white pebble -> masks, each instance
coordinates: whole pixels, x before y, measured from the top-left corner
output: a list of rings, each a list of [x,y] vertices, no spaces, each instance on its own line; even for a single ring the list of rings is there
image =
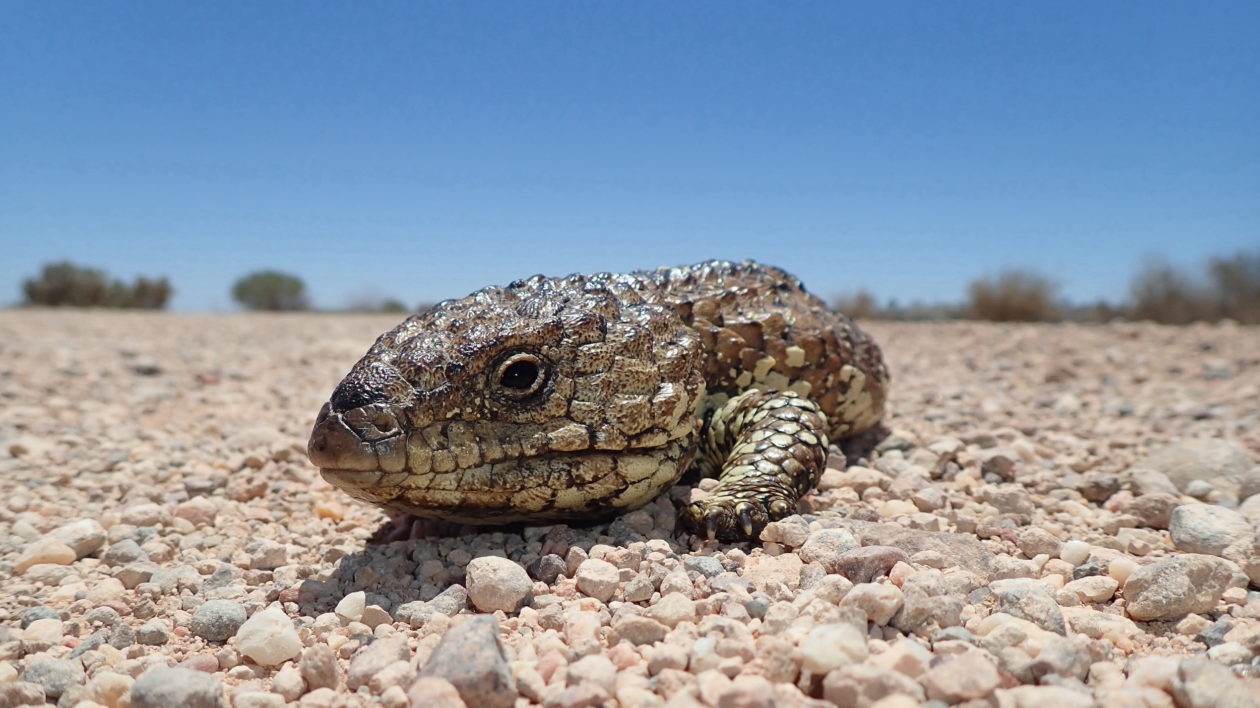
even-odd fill
[[[366,607],[366,596],[364,591],[356,591],[345,596],[336,606],[334,610],[335,614],[349,621],[359,621],[362,617]]]
[[[828,623],[813,628],[800,644],[802,659],[802,666],[816,676],[821,676],[836,668],[865,661],[869,654],[866,637],[852,625],[840,623]]]
[[[1128,578],[1137,567],[1137,563],[1132,559],[1125,557],[1120,557],[1111,561],[1108,566],[1108,575],[1122,585],[1125,583]]]
[[[1060,549],[1059,558],[1075,566],[1079,566],[1087,561],[1090,555],[1091,547],[1089,544],[1082,541],[1067,541]]]
[[[273,606],[255,614],[243,623],[235,635],[237,649],[260,665],[267,666],[275,666],[298,656],[302,649],[302,644],[291,620],[279,606]]]

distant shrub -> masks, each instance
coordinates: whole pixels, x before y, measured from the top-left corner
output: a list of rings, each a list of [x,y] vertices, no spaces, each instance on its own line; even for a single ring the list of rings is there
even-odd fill
[[[862,290],[852,293],[838,295],[833,298],[831,304],[832,309],[855,319],[871,319],[879,316],[879,309],[874,296],[869,291]]]
[[[1232,319],[1245,324],[1260,324],[1260,250],[1253,253],[1239,252],[1231,256],[1214,258],[1208,263],[1208,272],[1213,288],[1218,316]]]
[[[308,309],[309,305],[303,281],[298,277],[277,271],[265,270],[255,272],[241,278],[233,285],[231,293],[234,300],[247,309],[269,311],[291,311]]]
[[[1062,315],[1055,299],[1057,284],[1032,270],[1004,270],[995,277],[988,277],[973,281],[969,286],[967,312],[971,318],[1007,322],[1034,322],[1058,320]]]
[[[39,277],[25,280],[23,284],[25,304],[41,306],[103,307],[149,309],[165,309],[174,290],[166,278],[151,279],[146,277],[138,277],[132,286],[118,280],[110,280],[102,270],[77,266],[69,262],[45,264]]]
[[[351,299],[344,312],[355,313],[404,313],[408,311],[407,306],[400,300],[393,298],[379,298],[371,296],[362,296]]]
[[[1185,324],[1196,321],[1216,319],[1218,309],[1208,287],[1179,269],[1158,258],[1151,258],[1135,276],[1131,286],[1132,303],[1129,312],[1131,319],[1146,320],[1169,324]]]

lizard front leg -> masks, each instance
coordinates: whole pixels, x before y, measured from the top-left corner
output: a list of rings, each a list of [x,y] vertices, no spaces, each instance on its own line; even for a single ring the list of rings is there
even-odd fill
[[[705,464],[720,468],[718,485],[709,496],[688,506],[681,515],[684,526],[698,535],[725,540],[756,539],[767,522],[788,516],[795,512],[798,500],[815,486],[825,467],[828,447],[826,417],[815,403],[791,391],[771,391],[750,390],[730,400],[712,412],[704,432]]]

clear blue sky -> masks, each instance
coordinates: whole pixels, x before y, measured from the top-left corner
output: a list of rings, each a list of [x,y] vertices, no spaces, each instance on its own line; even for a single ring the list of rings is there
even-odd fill
[[[128,278],[141,274],[170,276],[179,310],[229,309],[232,280],[253,269],[273,266],[302,276],[318,305],[336,308],[356,295],[395,295],[410,304],[453,296],[529,274],[643,268],[714,258],[753,258],[795,271],[820,295],[861,288],[902,301],[959,299],[971,278],[1009,266],[1033,267],[1056,279],[1070,299],[1121,298],[1144,255],[1157,253],[1189,266],[1260,242],[1260,2],[1165,3],[515,2],[9,2],[0,5],[0,303],[17,301],[21,280],[50,260],[68,258]]]

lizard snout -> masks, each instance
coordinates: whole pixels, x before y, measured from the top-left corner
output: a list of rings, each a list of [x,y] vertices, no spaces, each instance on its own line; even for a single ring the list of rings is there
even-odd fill
[[[380,444],[402,435],[402,430],[397,415],[388,404],[373,403],[342,412],[333,410],[331,403],[326,403],[318,416],[308,444],[308,456],[317,467],[328,469],[361,470],[376,470],[379,466],[378,454],[385,451],[380,448],[393,446]]]

